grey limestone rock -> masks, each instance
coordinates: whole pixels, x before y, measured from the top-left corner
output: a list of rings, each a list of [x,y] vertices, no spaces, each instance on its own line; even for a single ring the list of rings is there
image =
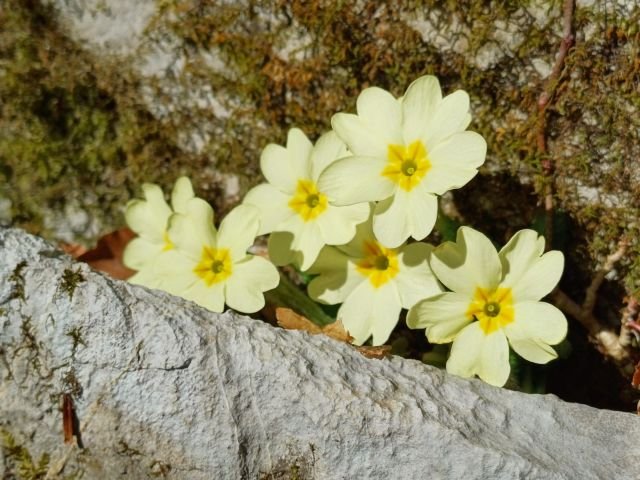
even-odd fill
[[[527,395],[488,386],[479,381],[460,379],[415,361],[396,358],[381,360],[367,359],[350,347],[328,338],[277,329],[265,323],[229,312],[217,315],[181,299],[111,279],[73,261],[42,240],[14,229],[0,229],[0,428],[29,450],[34,460],[44,453],[50,455],[48,478],[61,478],[79,471],[89,479],[144,478],[197,479],[475,479],[635,479],[639,477],[640,421],[635,415],[565,403],[553,396]],[[60,399],[65,392],[73,398],[79,426],[80,446],[63,444]],[[0,473],[7,476],[12,460],[5,449],[0,465]]]

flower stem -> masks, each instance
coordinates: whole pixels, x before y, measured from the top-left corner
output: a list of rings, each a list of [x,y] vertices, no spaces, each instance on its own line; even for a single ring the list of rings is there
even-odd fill
[[[325,313],[322,309],[319,304],[310,299],[307,294],[295,285],[291,280],[281,273],[280,276],[280,283],[276,288],[265,293],[265,298],[266,302],[274,306],[287,307],[304,316],[320,327],[333,323],[335,319]]]

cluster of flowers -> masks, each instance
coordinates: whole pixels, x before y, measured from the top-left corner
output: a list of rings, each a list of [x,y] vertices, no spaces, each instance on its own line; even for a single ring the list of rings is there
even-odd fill
[[[131,200],[126,211],[127,222],[138,235],[125,250],[125,264],[138,271],[131,281],[188,298],[219,313],[227,306],[244,313],[256,312],[264,305],[263,292],[276,287],[280,278],[275,266],[292,265],[315,276],[308,285],[309,297],[325,304],[341,304],[337,316],[358,345],[370,339],[373,345],[385,344],[398,321],[402,309],[408,309],[407,322],[410,328],[424,329],[430,343],[453,343],[446,370],[465,377],[476,375],[493,385],[504,386],[509,374],[509,347],[529,361],[544,364],[557,356],[552,347],[566,337],[567,323],[562,313],[552,305],[538,301],[555,287],[563,271],[563,255],[556,251],[544,253],[544,239],[531,230],[521,230],[498,253],[489,239],[470,227],[460,227],[455,242],[447,242],[435,248],[421,241],[432,231],[438,214],[438,195],[465,185],[475,176],[486,156],[486,142],[479,134],[466,130],[471,120],[468,95],[461,89],[443,98],[437,78],[425,75],[412,83],[401,99],[375,86],[362,91],[357,100],[357,114],[337,113],[332,119],[332,131],[321,136],[314,146],[299,128],[289,131],[286,146],[268,145],[262,152],[260,163],[266,182],[249,191],[242,204],[230,212],[215,230],[212,209],[204,200],[195,197],[189,180],[183,177],[176,182],[169,207],[157,185],[144,184],[144,200]],[[270,234],[268,245],[270,261],[246,253],[257,235]]]

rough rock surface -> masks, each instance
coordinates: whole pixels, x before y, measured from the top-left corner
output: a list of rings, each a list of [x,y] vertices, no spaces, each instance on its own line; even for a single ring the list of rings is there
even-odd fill
[[[265,479],[408,479],[412,478],[481,479],[638,479],[640,419],[633,415],[565,403],[552,396],[526,395],[451,376],[415,361],[366,359],[348,346],[327,338],[280,330],[234,313],[214,314],[181,299],[110,279],[74,261],[40,239],[10,228],[0,230],[0,428],[29,450],[34,459],[49,453],[49,478],[84,471],[84,478]],[[60,400],[63,393],[72,394],[79,423],[81,448],[63,444]],[[5,475],[13,460],[4,449],[0,473]]]

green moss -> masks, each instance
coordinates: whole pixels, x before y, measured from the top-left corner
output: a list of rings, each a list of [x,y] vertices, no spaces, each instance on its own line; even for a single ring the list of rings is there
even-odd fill
[[[9,300],[18,299],[24,301],[25,299],[25,293],[24,289],[25,285],[25,281],[22,273],[24,269],[27,265],[27,261],[21,261],[14,269],[12,273],[9,277],[9,281],[13,283],[11,292],[9,296]]]
[[[37,461],[35,461],[27,448],[17,442],[14,436],[6,430],[0,428],[0,436],[2,440],[2,446],[3,452],[8,461],[9,473],[13,473],[20,480],[36,480],[45,478],[49,465],[50,457],[47,453],[43,453]]]
[[[81,331],[81,327],[74,327],[64,334],[69,337],[72,341],[72,357],[74,357],[77,350],[80,345],[84,347],[87,346],[82,336]]]
[[[23,318],[20,328],[21,333],[22,337],[21,349],[26,349],[34,351],[39,351],[39,345],[36,339],[35,334],[33,331],[32,321],[31,317],[27,316]]]
[[[51,7],[36,1],[7,0],[0,18],[0,59],[2,63],[2,80],[0,90],[3,106],[0,116],[0,197],[11,200],[11,222],[32,232],[50,237],[55,227],[46,217],[68,205],[87,212],[108,228],[122,224],[121,208],[142,182],[164,174],[163,184],[171,183],[178,175],[173,168],[188,163],[196,167],[198,162],[190,156],[180,153],[175,141],[175,129],[165,128],[141,105],[139,92],[135,88],[138,82],[126,72],[116,71],[113,61],[97,62],[66,37],[54,20],[55,15]],[[77,232],[81,241],[83,232]]]
[[[85,277],[81,274],[79,269],[75,270],[68,268],[64,270],[62,277],[62,281],[59,287],[68,295],[69,299],[72,299],[74,293],[79,283],[85,282]]]
[[[27,447],[17,441],[15,437],[9,431],[4,428],[0,427],[0,436],[1,446],[5,459],[5,465],[7,469],[3,478],[19,480],[40,480],[46,478],[51,459],[49,454],[45,452],[36,460],[33,457]],[[54,477],[60,480],[75,480],[81,478],[82,474],[78,471],[73,473]]]
[[[35,374],[41,380],[47,381],[51,379],[55,370],[61,367],[54,367],[50,369],[46,366],[46,362],[43,362],[41,356],[45,351],[42,343],[37,338],[34,329],[31,316],[23,316],[20,326],[20,331],[21,337],[19,343],[12,345],[13,349],[11,358],[15,360],[18,356],[25,355],[29,368],[29,374]]]
[[[64,385],[65,393],[71,394],[74,398],[82,397],[83,389],[76,375],[75,369],[72,368],[66,372],[62,379],[63,387]]]
[[[170,474],[172,468],[170,464],[157,460],[151,462],[149,469],[149,473],[152,477],[156,477],[165,478]],[[140,454],[136,450],[132,450],[130,454]]]
[[[262,480],[306,480],[311,478],[311,472],[308,465],[303,461],[305,460],[296,459],[293,463],[289,464],[285,461],[280,462],[274,469],[266,473],[261,473],[259,479]]]

